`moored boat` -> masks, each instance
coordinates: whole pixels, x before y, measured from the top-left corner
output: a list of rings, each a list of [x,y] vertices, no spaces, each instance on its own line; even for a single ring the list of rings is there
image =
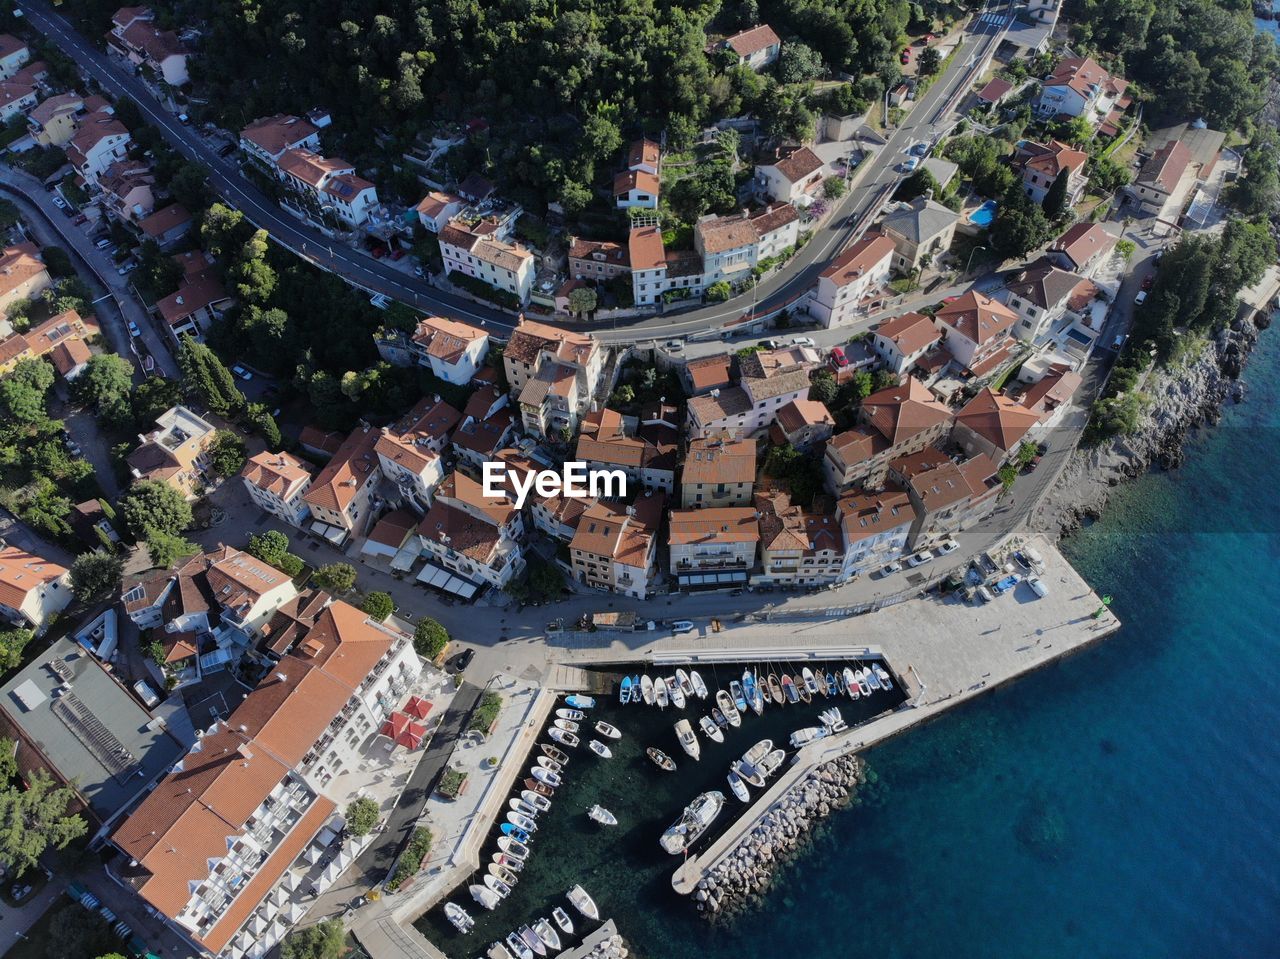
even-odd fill
[[[575,734],[580,730],[579,722],[558,718],[553,723],[553,727],[564,731]]]
[[[792,747],[798,749],[805,745],[818,739],[824,738],[828,734],[826,729],[822,727],[806,727],[795,731],[790,736],[790,743]]]
[[[533,930],[546,945],[550,949],[554,951],[559,951],[561,947],[561,940],[548,920],[544,917],[533,924]]]
[[[869,683],[866,678],[864,670],[860,669],[855,671],[855,678],[857,679],[859,690],[862,696],[867,697],[871,696],[871,689]]]
[[[525,789],[529,790],[545,797],[549,797],[553,795],[553,790],[548,786],[532,778],[527,778],[522,782]]]
[[[754,674],[748,669],[743,671],[743,690],[748,705],[757,715],[761,715],[763,710],[763,696],[758,686]]]
[[[659,768],[669,772],[675,771],[676,767],[674,760],[669,756],[655,747],[647,747],[646,754],[649,759],[655,763]]]
[[[548,731],[548,735],[555,741],[571,748],[576,748],[580,743],[579,738],[571,732],[556,728],[552,728]]]
[[[739,713],[745,712],[747,708],[747,704],[742,685],[738,680],[731,680],[730,685],[730,692],[733,705]]]
[[[498,905],[502,897],[493,890],[483,885],[473,884],[467,888],[475,901],[486,910],[491,911]]]
[[[569,757],[565,752],[549,744],[540,744],[540,750],[543,755],[562,765],[567,764]]]
[[[661,709],[665,709],[669,703],[669,696],[668,687],[665,679],[659,677],[654,684],[654,698],[657,706]]]
[[[760,763],[757,768],[759,773],[762,778],[767,780],[781,765],[785,758],[785,750],[779,748],[769,753]]]
[[[709,827],[722,810],[725,802],[724,793],[713,790],[698,795],[684,810],[679,820],[666,830],[660,840],[660,845],[668,854],[677,855],[686,851]]]
[[[500,823],[500,830],[502,834],[502,838],[512,838],[523,844],[529,843],[532,840],[528,833],[507,822]]]
[[[511,950],[518,959],[533,959],[534,953],[521,939],[518,933],[512,932],[505,939],[506,946]]]
[[[872,665],[872,668],[879,679],[882,686],[885,690],[892,690],[894,687],[890,674],[877,663]]]
[[[555,710],[555,714],[558,719],[575,722],[581,721],[585,715],[581,710],[560,708]]]
[[[790,676],[783,674],[781,681],[782,690],[788,702],[792,704],[799,702],[800,698],[796,690],[796,686]]]
[[[621,705],[625,705],[630,702],[632,693],[632,686],[630,676],[624,676],[620,682],[619,691],[619,697]]]
[[[529,816],[513,811],[509,811],[506,816],[507,822],[528,833],[536,832],[537,828],[536,822]]]
[[[715,697],[716,702],[723,715],[730,726],[737,727],[741,725],[741,719],[740,714],[734,704],[732,696],[723,690],[717,690]]]
[[[850,667],[845,667],[842,672],[842,675],[850,698],[855,699],[860,698],[860,693],[855,674]]]
[[[766,684],[770,697],[776,705],[783,705],[785,701],[780,683],[776,674],[771,672],[768,676]]]
[[[559,787],[562,782],[558,774],[540,766],[536,766],[531,771],[533,777],[541,783],[554,789]]]
[[[604,759],[612,758],[612,753],[608,746],[598,740],[592,739],[587,746],[591,752]]]
[[[538,811],[533,807],[519,798],[512,798],[508,804],[508,808],[512,811],[528,817],[532,820],[537,818]]]
[[[568,899],[577,911],[587,918],[597,921],[599,920],[599,911],[594,901],[581,885],[575,885],[567,892]]]
[[[682,686],[677,678],[667,678],[666,683],[671,702],[677,709],[685,709],[687,702]]]
[[[687,699],[694,696],[694,688],[687,672],[682,668],[678,668],[675,673],[675,677]]]
[[[492,874],[487,874],[483,876],[483,883],[502,898],[507,898],[511,892],[511,887],[500,879]]]
[[[745,803],[750,803],[750,794],[745,783],[737,772],[731,770],[727,777],[730,788],[736,798]]]
[[[508,869],[518,874],[524,869],[524,861],[503,853],[497,852],[491,855],[491,862]]]
[[[540,756],[535,758],[535,765],[554,773],[560,773],[563,768],[562,764],[546,756]]]
[[[640,686],[641,698],[646,705],[653,705],[654,701],[654,690],[651,678],[647,675],[642,675],[640,682]]]
[[[811,696],[819,692],[819,688],[813,673],[808,666],[803,668],[801,673],[805,688]]]
[[[519,797],[527,804],[539,811],[547,811],[551,805],[550,800],[543,796],[531,790],[523,790]]]
[[[527,858],[529,851],[529,847],[522,842],[510,836],[500,836],[497,841],[499,849],[509,856],[514,858],[521,859]]]
[[[705,700],[709,697],[709,692],[708,688],[697,670],[691,670],[689,674],[690,679],[695,695],[701,700]]]
[[[616,740],[621,738],[621,733],[617,728],[608,723],[601,721],[597,721],[594,725],[595,731],[599,734],[607,738]]]
[[[863,675],[873,691],[877,691],[881,689],[881,685],[878,677],[872,669],[868,667],[863,670]]]
[[[842,671],[837,670],[834,677],[837,684],[838,695],[842,696],[847,695],[847,685]]]
[[[675,724],[674,728],[681,746],[688,755],[696,761],[700,759],[700,745],[690,723],[687,719],[681,719]]]
[[[699,725],[704,735],[705,735],[714,742],[720,743],[724,741],[724,736],[720,729],[711,717],[704,715],[699,719]]]
[[[496,941],[491,944],[487,953],[486,952],[487,959],[518,959],[508,948],[503,942]]]
[[[546,948],[542,941],[529,925],[525,924],[520,927],[518,931],[521,939],[524,943],[538,955],[543,956],[547,955]]]
[[[603,825],[617,825],[618,820],[611,812],[598,804],[596,804],[588,809],[588,817],[594,821]]]
[[[812,695],[806,684],[802,675],[797,674],[794,678],[794,684],[798,695],[804,703],[810,703],[812,700]]]
[[[490,876],[500,881],[511,888],[518,884],[519,878],[515,873],[505,867],[492,863],[486,867]]]
[[[444,907],[445,916],[455,927],[458,931],[464,934],[469,933],[474,926],[474,921],[464,908],[452,902],[447,902]]]
[[[732,768],[744,781],[760,789],[764,784],[764,778],[757,767],[763,761],[773,748],[772,740],[766,739],[760,741],[751,747],[740,759],[735,761]]]
[[[833,672],[827,671],[825,678],[826,690],[828,697],[834,697],[838,695],[839,691]]]
[[[563,933],[567,935],[572,935],[574,931],[574,925],[566,911],[561,906],[555,906],[552,911],[552,918]]]
[[[588,696],[575,694],[567,697],[565,701],[569,707],[582,710],[593,708],[596,704],[596,700]]]
[[[712,707],[711,715],[714,722],[721,728],[727,728],[729,724],[723,713],[717,705]]]

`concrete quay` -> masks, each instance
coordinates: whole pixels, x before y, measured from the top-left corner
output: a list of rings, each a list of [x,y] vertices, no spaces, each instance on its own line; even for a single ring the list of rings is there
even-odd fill
[[[782,797],[817,766],[839,756],[863,750],[937,716],[956,705],[1087,646],[1117,631],[1121,622],[1107,610],[1095,620],[1094,615],[1104,603],[1052,545],[1042,538],[1031,541],[1045,559],[1045,571],[1041,578],[1050,592],[1040,599],[1025,583],[989,604],[971,608],[957,600],[904,603],[852,621],[789,625],[809,643],[828,635],[835,645],[846,641],[849,629],[873,642],[912,696],[900,708],[833,737],[813,742],[798,751],[791,766],[756,800],[734,825],[706,849],[683,863],[671,878],[674,891],[686,895],[749,835]]]

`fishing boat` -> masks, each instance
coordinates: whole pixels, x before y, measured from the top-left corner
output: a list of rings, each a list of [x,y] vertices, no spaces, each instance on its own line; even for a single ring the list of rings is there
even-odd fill
[[[669,772],[675,771],[676,765],[674,761],[666,754],[655,747],[647,747],[646,754],[650,760],[654,762],[659,768]]]
[[[757,715],[761,715],[763,710],[763,697],[756,682],[754,674],[749,669],[743,671],[743,690],[748,705]]]
[[[601,758],[607,759],[612,758],[612,753],[608,746],[598,740],[592,739],[588,745],[588,749]]]
[[[842,676],[847,689],[848,694],[851,698],[856,700],[860,697],[860,693],[855,674],[850,667],[845,667],[842,672]]]
[[[444,907],[444,912],[446,917],[460,933],[466,934],[470,932],[474,926],[474,921],[464,908],[452,902],[447,902]]]
[[[510,889],[518,884],[519,878],[514,872],[496,864],[491,863],[486,867],[490,877],[496,879],[505,885]]]
[[[696,761],[700,759],[700,745],[690,723],[687,719],[682,719],[673,726],[682,747],[687,754]]]
[[[823,727],[815,727],[811,726],[794,731],[790,736],[790,743],[793,748],[798,749],[807,744],[816,740],[826,737],[828,733],[827,729]]]
[[[865,668],[863,671],[863,675],[873,691],[877,691],[881,689],[880,681],[878,677],[871,668]]]
[[[676,670],[676,679],[679,684],[682,691],[687,698],[691,698],[695,695],[693,686],[690,678],[687,672],[681,668]]]
[[[736,771],[730,771],[727,778],[732,792],[741,802],[750,803],[750,795],[745,783]]]
[[[619,689],[620,704],[625,705],[630,702],[632,693],[632,684],[629,676],[624,676],[621,681]]]
[[[524,788],[545,797],[549,797],[553,795],[553,790],[548,786],[532,778],[526,778],[523,782]]]
[[[483,875],[483,881],[484,885],[502,899],[507,898],[511,892],[511,888],[493,875]]]
[[[704,715],[699,719],[699,724],[703,734],[714,742],[721,743],[724,741],[724,736],[720,729],[711,717]]]
[[[580,885],[576,885],[569,890],[567,895],[570,902],[579,913],[586,917],[595,921],[599,921],[599,912],[594,901]]]
[[[508,807],[511,811],[516,812],[527,817],[531,820],[537,820],[538,811],[521,799],[517,798],[513,798],[508,802]]]
[[[781,765],[785,758],[785,750],[779,748],[769,753],[760,763],[757,768],[762,779],[768,779]]]
[[[661,709],[665,709],[669,703],[669,697],[667,683],[660,677],[653,685],[654,698],[657,706]]]
[[[535,758],[535,765],[555,773],[560,773],[563,768],[562,764],[545,756],[540,756]]]
[[[513,811],[509,811],[506,816],[507,822],[530,834],[537,831],[537,825],[533,818],[518,812]]]
[[[491,862],[509,869],[517,874],[523,871],[524,861],[499,852],[494,852],[491,857]]]
[[[890,674],[878,664],[873,664],[871,668],[874,670],[875,674],[879,679],[882,686],[885,690],[891,690],[894,688]]]
[[[528,833],[509,823],[505,822],[500,824],[500,830],[503,835],[501,838],[512,838],[523,844],[528,844],[531,840]]]
[[[469,891],[476,902],[488,911],[492,911],[499,903],[502,897],[493,890],[483,885],[473,884],[468,887]]]
[[[544,917],[533,924],[533,930],[546,946],[553,951],[559,951],[561,947],[561,940],[548,920]]]
[[[573,721],[559,718],[554,721],[553,727],[570,733],[577,733],[580,728],[580,723]]]
[[[813,673],[808,667],[804,667],[801,673],[805,687],[811,696],[819,692],[819,688]]]
[[[531,772],[534,778],[541,783],[554,789],[558,787],[563,783],[558,774],[539,766],[533,768]]]
[[[547,955],[546,947],[539,937],[528,924],[524,924],[518,930],[520,938],[532,951],[538,955],[543,956]]]
[[[747,708],[747,704],[742,685],[737,679],[730,682],[730,691],[733,704],[739,713],[745,712]]]
[[[840,693],[834,676],[832,672],[828,671],[825,677],[827,697],[835,697]]]
[[[841,697],[847,695],[847,685],[842,672],[837,670],[835,673],[835,678],[837,685],[838,693]]]
[[[718,707],[730,726],[739,727],[741,723],[741,719],[740,714],[734,704],[733,699],[730,694],[722,690],[717,690],[715,698]]]
[[[593,725],[597,733],[610,739],[616,740],[621,738],[621,733],[617,728],[608,723],[602,721],[598,721]]]
[[[684,709],[688,703],[682,686],[677,678],[668,678],[666,682],[671,702],[679,709]]]
[[[794,678],[794,685],[798,695],[804,703],[810,703],[812,700],[812,695],[807,686],[802,676],[798,674]]]
[[[871,696],[871,689],[868,681],[865,675],[865,670],[860,669],[855,671],[855,678],[857,679],[859,690],[862,696],[867,697]]]
[[[631,704],[638,705],[643,704],[641,677],[640,675],[631,676],[632,688]]]
[[[781,684],[783,692],[788,702],[792,704],[799,702],[800,697],[796,690],[795,684],[789,675],[784,674],[781,678]]]
[[[652,681],[648,675],[643,675],[640,681],[640,691],[643,702],[647,705],[653,705],[654,701],[654,690]]]
[[[574,694],[566,697],[566,703],[569,707],[577,709],[587,709],[594,708],[596,704],[596,700],[592,697]]]
[[[571,748],[576,748],[580,743],[579,738],[572,733],[556,728],[548,729],[548,735],[555,741]]]
[[[735,761],[732,768],[744,781],[760,789],[764,784],[764,778],[760,774],[757,767],[769,753],[773,746],[772,740],[764,739],[752,746],[740,759]]]
[[[785,701],[780,683],[776,674],[771,672],[768,676],[766,685],[770,696],[774,703],[781,706]]]
[[[523,860],[529,855],[529,847],[522,842],[510,836],[500,836],[497,841],[498,847],[504,853],[511,857]]]
[[[543,755],[562,765],[567,764],[569,757],[565,752],[549,744],[540,744],[540,750]]]
[[[566,709],[562,708],[555,711],[556,716],[558,719],[575,722],[579,722],[583,719],[585,714],[581,710],[573,709]]]
[[[598,804],[594,804],[588,811],[588,817],[595,822],[608,826],[617,825],[618,821],[614,815],[608,810]]]
[[[728,727],[728,721],[718,706],[713,706],[712,708],[711,715],[713,720],[719,728],[723,729]]]
[[[508,935],[505,940],[506,945],[515,955],[519,959],[533,959],[534,953],[521,939],[517,933],[513,932]]]
[[[555,906],[552,911],[552,918],[563,933],[567,935],[572,935],[574,931],[574,926],[567,912],[561,906]]]
[[[695,670],[691,670],[689,674],[690,679],[695,695],[701,700],[706,700],[709,695],[709,690],[699,673]]]
[[[668,854],[677,855],[686,851],[706,830],[717,817],[723,808],[725,801],[724,793],[712,790],[698,795],[684,810],[680,818],[666,830],[660,839],[660,845]]]

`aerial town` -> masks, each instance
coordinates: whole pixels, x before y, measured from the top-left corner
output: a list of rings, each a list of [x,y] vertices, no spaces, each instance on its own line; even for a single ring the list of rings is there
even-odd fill
[[[1122,621],[1062,554],[1041,507],[1093,450],[1143,435],[1159,384],[1229,330],[1264,328],[1280,289],[1276,249],[1280,156],[1273,107],[1277,50],[1234,5],[1202,0],[1245,39],[1232,44],[1117,25],[1103,4],[968,2],[817,4],[811,18],[786,4],[664,5],[655,33],[622,41],[580,3],[537,24],[452,22],[417,5],[377,2],[359,25],[332,12],[241,11],[203,0],[111,9],[96,0],[38,1],[0,10],[0,412],[0,655],[3,659],[0,950],[23,959],[340,959],[719,956],[690,930],[761,920],[775,869],[803,854],[806,832],[876,786],[865,750],[1119,630]],[[591,46],[632,83],[603,79],[580,50]],[[1198,55],[1207,76],[1170,80]]]

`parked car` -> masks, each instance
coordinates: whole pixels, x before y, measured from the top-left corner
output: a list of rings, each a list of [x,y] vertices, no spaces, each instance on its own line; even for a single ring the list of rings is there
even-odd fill
[[[766,350],[777,350],[781,345],[779,341],[772,339],[762,339],[759,345]]]
[[[1042,598],[1048,595],[1049,589],[1040,578],[1035,576],[1032,576],[1027,579],[1028,584],[1038,597]]]
[[[909,151],[912,156],[923,157],[928,153],[928,143],[924,141],[919,141],[912,145]]]
[[[905,172],[909,173],[914,171],[919,165],[919,159],[913,156],[907,158],[901,165],[901,169]]]
[[[907,558],[907,565],[914,568],[927,564],[935,558],[931,551],[926,549],[918,552]]]
[[[153,708],[161,702],[160,698],[155,691],[146,680],[139,680],[132,685],[135,692],[148,708]]]
[[[474,649],[468,648],[459,653],[453,660],[451,664],[453,672],[460,673],[464,672],[474,658],[475,653]]]
[[[900,63],[904,65],[909,64],[911,59],[911,55],[910,48],[904,48],[900,54]]]
[[[989,603],[993,601],[994,597],[989,589],[984,585],[979,585],[975,590],[975,594],[983,603]]]
[[[88,217],[82,213],[73,218],[73,225],[82,225],[88,222]]]
[[[51,200],[56,207],[62,210],[66,210],[68,206],[67,202],[58,193],[54,192],[51,196]]]
[[[241,365],[237,364],[232,367],[233,374],[246,382],[252,380],[253,376],[252,372]]]
[[[130,320],[128,323],[128,329],[131,337],[140,337],[141,334],[140,330],[135,321]]]
[[[222,158],[226,158],[236,151],[236,145],[234,144],[228,143],[217,151],[218,156]]]
[[[1112,349],[1118,352],[1127,340],[1127,335],[1121,334],[1115,337],[1112,344]]]
[[[897,561],[893,561],[880,569],[878,574],[880,578],[884,578],[894,573],[901,571],[903,567],[901,563]]]
[[[811,337],[805,336],[797,336],[792,338],[792,344],[797,346],[808,347],[812,348],[816,346],[815,342]]]
[[[849,365],[849,361],[842,347],[840,346],[834,346],[830,353],[830,358],[834,366],[839,369]]]
[[[1134,301],[1136,305],[1140,306],[1145,303],[1148,294],[1146,290],[1140,290],[1136,296]]]
[[[934,549],[938,555],[947,555],[959,549],[959,545],[954,539],[948,539],[937,545]]]
[[[679,634],[688,633],[694,631],[694,622],[687,620],[676,620],[671,623],[670,627],[673,634]]]
[[[137,262],[133,260],[128,260],[118,266],[117,271],[118,275],[122,276],[126,275],[138,266]]]
[[[1002,594],[1014,588],[1021,580],[1021,576],[1015,573],[1007,576],[999,580],[993,587],[996,594]]]
[[[680,340],[670,340],[663,344],[665,350],[671,352],[680,352],[684,350],[684,342]]]
[[[1150,291],[1154,284],[1155,274],[1147,274],[1143,279],[1141,283],[1141,290],[1146,291]]]
[[[105,237],[98,240],[95,244],[96,248],[100,250],[104,250],[112,246],[112,241],[109,237]]]

